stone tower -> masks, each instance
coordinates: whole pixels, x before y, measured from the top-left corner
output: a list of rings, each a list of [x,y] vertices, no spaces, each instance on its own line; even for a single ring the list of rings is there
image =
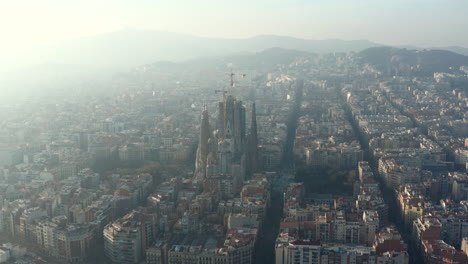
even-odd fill
[[[240,160],[243,150],[245,142],[246,127],[245,124],[245,107],[243,106],[241,101],[237,101],[233,95],[228,95],[223,102],[219,102],[218,117],[218,134],[220,139],[232,139],[233,149],[232,157],[234,161]]]
[[[258,138],[256,114],[256,110],[255,103],[252,104],[251,124],[249,133],[247,137],[246,152],[246,174],[248,178],[254,173],[258,172],[259,168],[258,145]]]
[[[195,174],[195,179],[199,180],[203,180],[206,176],[207,163],[207,159],[209,152],[209,142],[211,138],[211,128],[209,123],[209,119],[208,110],[205,104],[202,111],[201,122],[199,142],[197,151],[196,155]]]

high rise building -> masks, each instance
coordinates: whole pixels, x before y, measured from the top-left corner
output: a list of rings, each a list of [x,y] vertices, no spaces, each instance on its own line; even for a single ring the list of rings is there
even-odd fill
[[[117,221],[106,226],[104,230],[104,251],[106,255],[112,262],[119,263],[140,263],[142,256],[141,233],[139,224],[135,222],[123,222]]]
[[[114,222],[109,224],[105,227],[103,232],[104,236],[104,250],[106,255],[112,262],[119,263],[139,263],[143,256],[147,247],[154,243],[154,239],[156,235],[156,216],[142,209],[134,210],[133,211]]]
[[[315,264],[321,264],[320,258],[321,248],[320,242],[310,241],[297,240],[282,244],[278,242],[275,249],[275,259],[276,263],[281,264],[300,264],[304,263]]]
[[[442,240],[422,240],[422,250],[424,261],[424,263],[429,264],[457,264],[468,263],[468,256],[461,250],[459,250],[452,246],[446,243]]]
[[[376,234],[375,239],[373,246],[376,252],[377,256],[377,264],[409,264],[409,255],[407,250],[407,246],[404,242],[400,234],[395,227],[386,227]]]
[[[364,263],[376,263],[377,257],[375,251],[372,247],[367,247],[354,245],[340,244],[321,244],[320,242],[304,240],[294,240],[286,242],[277,241],[275,251],[275,263],[280,264],[314,264],[337,263],[345,264]]]
[[[441,235],[441,224],[439,220],[435,217],[431,216],[424,217],[420,217],[416,219],[413,223],[412,237],[412,241],[415,245],[418,250],[422,250],[422,244],[421,244],[423,240],[439,240]]]
[[[92,247],[95,237],[93,228],[88,225],[78,225],[66,224],[66,217],[56,217],[51,220],[45,220],[41,221],[37,224],[35,229],[37,245],[44,250],[50,255],[58,259],[62,263],[87,263],[91,254]]]
[[[374,242],[374,239],[379,227],[379,220],[378,211],[367,210],[363,212],[360,232],[360,240],[361,244],[363,244],[367,246],[372,246]]]
[[[57,248],[57,253],[56,257],[63,263],[86,263],[90,255],[92,240],[94,235],[91,229],[86,225],[82,226],[76,225],[68,225],[67,227],[62,229],[56,230]]]

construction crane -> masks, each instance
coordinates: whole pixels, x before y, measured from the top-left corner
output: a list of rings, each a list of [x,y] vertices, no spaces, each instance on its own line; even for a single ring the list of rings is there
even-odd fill
[[[225,97],[228,91],[227,92],[224,86],[223,90],[217,90],[213,91],[217,94],[218,93],[223,93],[223,99]]]
[[[230,75],[230,82],[231,90],[234,86],[234,76],[239,76],[243,78],[247,75],[243,73],[233,73],[232,71],[230,72],[225,72],[224,74],[228,75],[229,77]]]
[[[227,93],[232,93],[233,89],[235,86],[234,77],[237,76],[244,78],[247,75],[244,73],[234,73],[231,69],[231,72],[223,72],[208,70],[204,70],[207,72],[222,74],[226,75],[230,77],[230,89],[226,91],[226,87],[223,87],[223,90],[215,90],[215,93],[223,93],[223,98],[225,98]]]

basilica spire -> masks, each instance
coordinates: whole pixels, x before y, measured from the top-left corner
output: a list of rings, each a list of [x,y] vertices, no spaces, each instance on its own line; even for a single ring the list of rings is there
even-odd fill
[[[246,161],[246,172],[248,176],[252,176],[250,175],[254,173],[259,171],[258,156],[258,138],[256,114],[256,110],[255,103],[253,103],[252,108],[251,124],[249,134],[247,140],[247,151],[246,156],[247,154]]]
[[[211,136],[211,130],[209,122],[209,118],[207,105],[205,104],[202,110],[201,121],[199,141],[196,158],[195,171],[195,177],[198,179],[204,179],[206,175],[207,159],[208,154],[209,150],[208,144]]]

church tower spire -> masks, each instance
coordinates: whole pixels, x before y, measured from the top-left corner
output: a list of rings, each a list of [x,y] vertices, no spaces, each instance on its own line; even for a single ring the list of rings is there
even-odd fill
[[[209,148],[208,144],[211,137],[211,130],[209,122],[209,118],[207,105],[206,104],[203,106],[201,118],[200,134],[198,147],[196,157],[195,171],[195,175],[196,179],[200,179],[200,180],[204,179],[206,175],[207,161],[207,157],[209,152]]]
[[[258,172],[259,168],[258,159],[259,161],[258,152],[258,134],[257,130],[256,111],[255,103],[253,103],[252,106],[252,111],[250,131],[247,140],[247,147],[246,172],[249,177],[252,173]]]

